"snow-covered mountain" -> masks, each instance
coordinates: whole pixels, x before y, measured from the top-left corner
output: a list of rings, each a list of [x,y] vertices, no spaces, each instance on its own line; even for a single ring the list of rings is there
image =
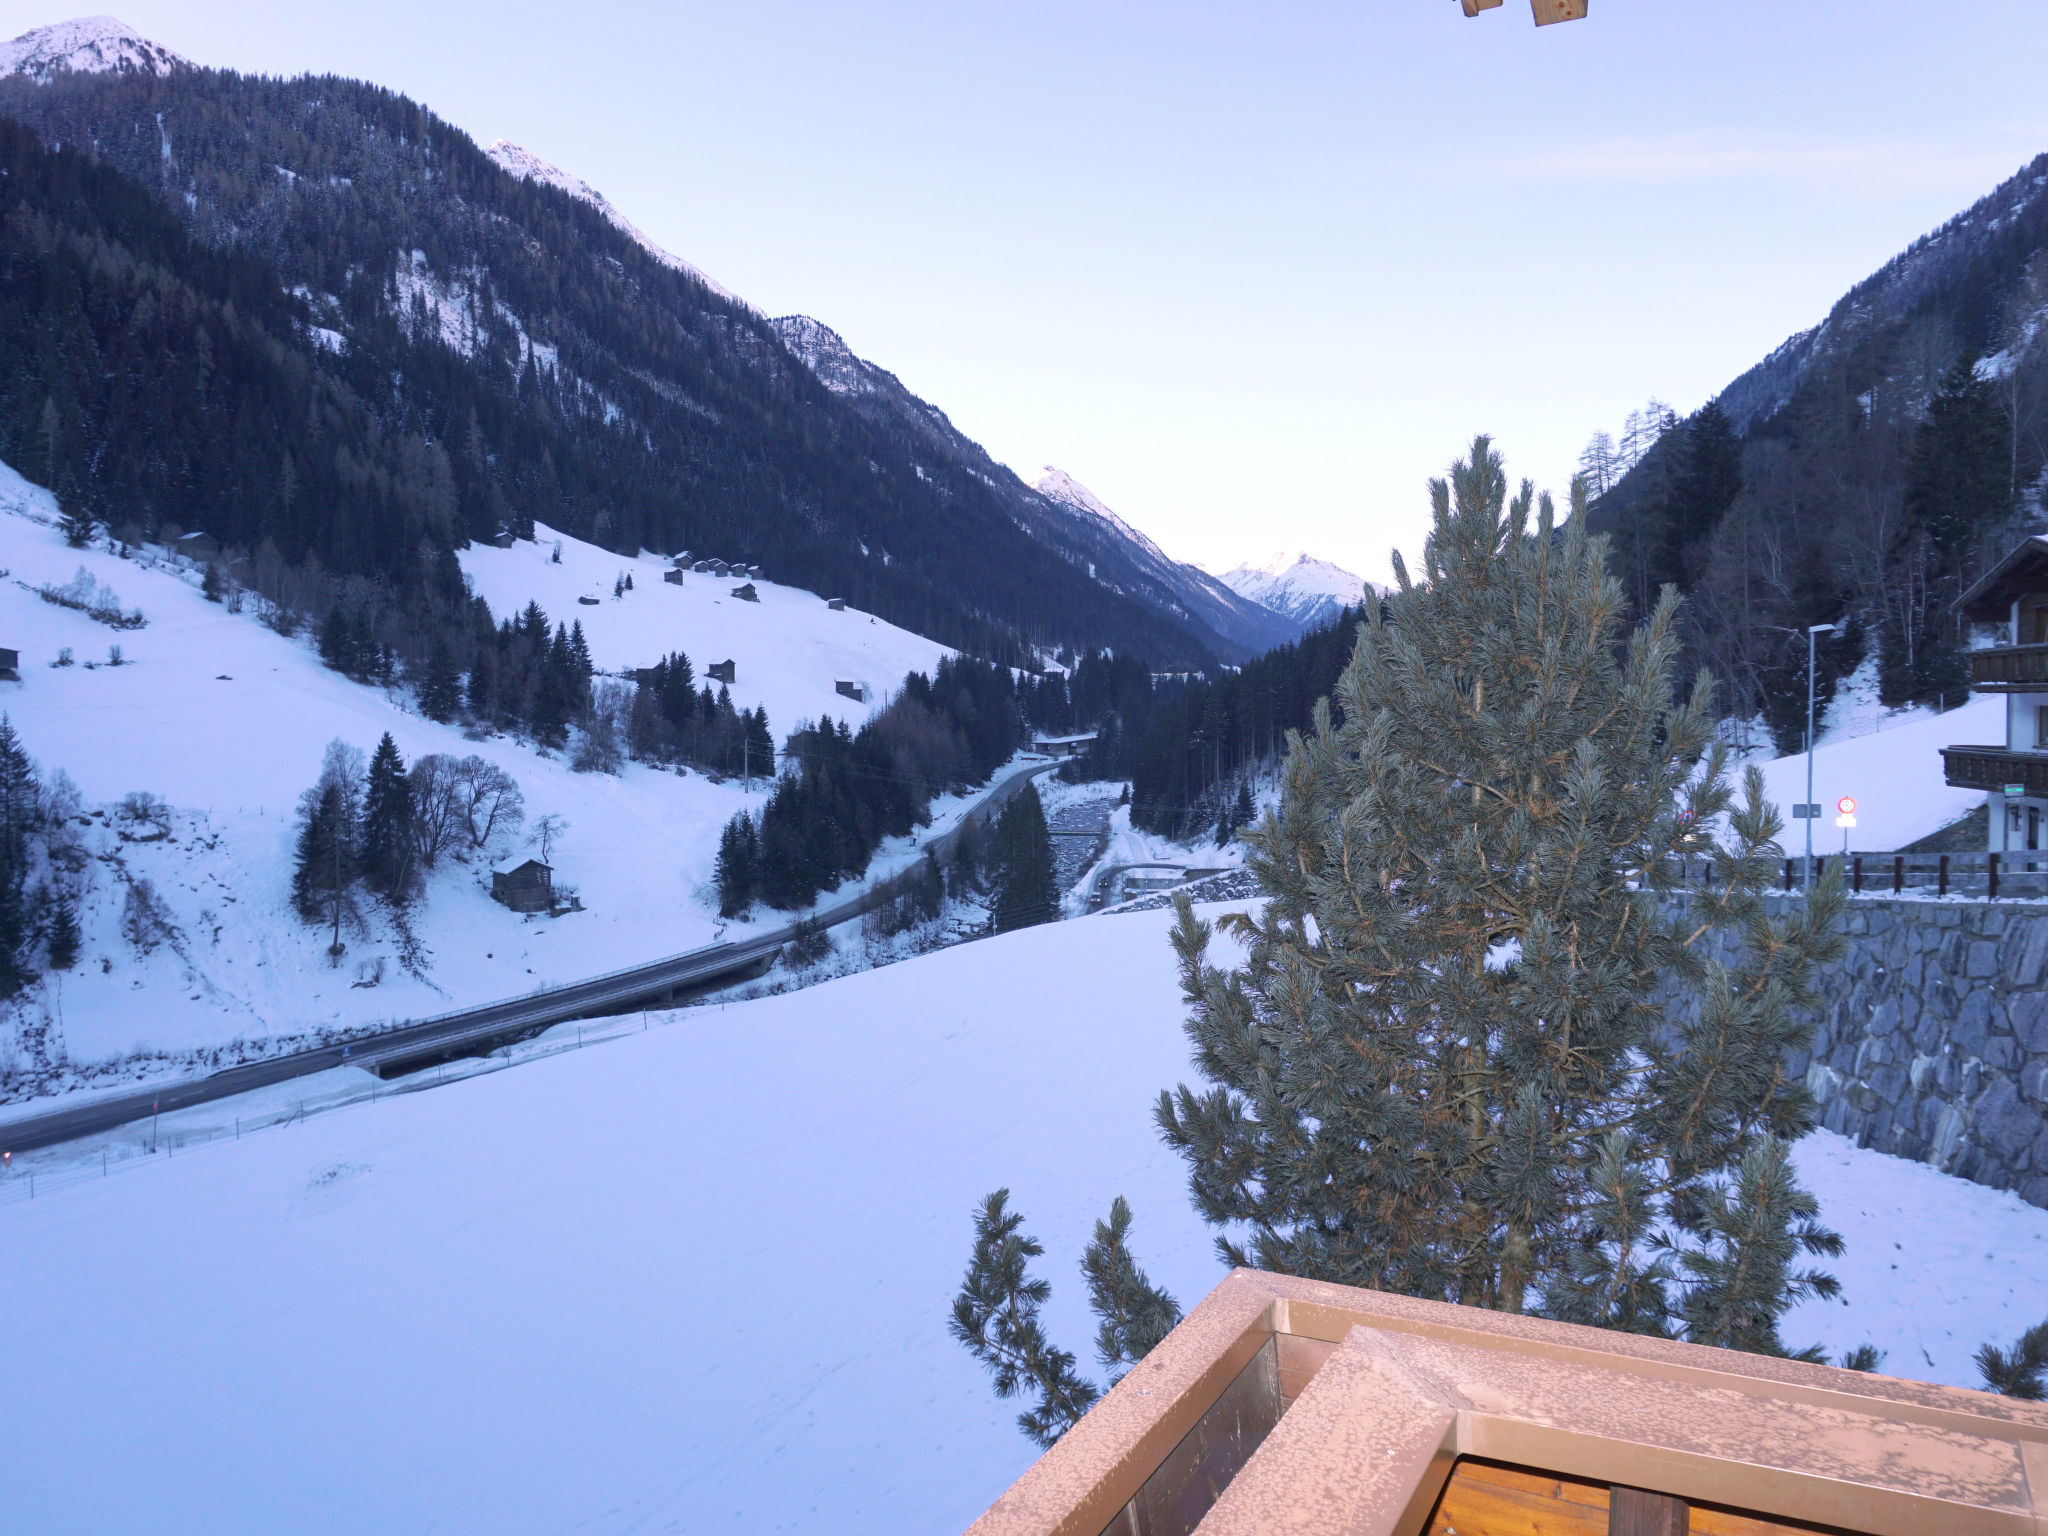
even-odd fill
[[[1242,564],[1220,575],[1221,582],[1241,595],[1310,629],[1328,621],[1343,609],[1361,602],[1371,587],[1363,579],[1330,562],[1302,553],[1281,553],[1262,564]]]
[[[734,303],[753,308],[702,271],[666,250],[630,222],[607,198],[583,181],[511,141],[499,138],[484,151],[491,160],[514,177],[552,186],[590,205],[664,265],[690,275],[714,293]]]
[[[101,15],[67,21],[31,30],[0,46],[0,76],[20,74],[41,82],[59,73],[110,73],[137,72],[162,76],[192,65],[178,54],[143,37],[114,17]]]

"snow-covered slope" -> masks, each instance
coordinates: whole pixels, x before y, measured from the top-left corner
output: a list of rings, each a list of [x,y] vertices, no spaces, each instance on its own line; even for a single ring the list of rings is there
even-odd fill
[[[107,811],[132,791],[159,795],[173,808],[168,837],[156,838],[108,813],[80,828],[84,960],[0,1019],[0,1069],[39,1070],[22,1029],[43,1030],[74,1071],[41,1086],[67,1088],[81,1071],[136,1055],[202,1052],[427,1014],[608,970],[713,941],[721,925],[705,895],[720,827],[765,790],[628,764],[618,775],[583,774],[510,738],[468,735],[421,718],[397,695],[352,683],[321,666],[309,647],[201,598],[195,572],[63,545],[48,495],[0,468],[0,642],[22,651],[21,682],[0,684],[0,706],[47,777],[61,768],[77,783],[87,807]],[[550,853],[558,882],[577,887],[587,910],[557,919],[523,919],[488,899],[489,855],[440,868],[413,913],[427,956],[423,979],[406,974],[390,922],[372,909],[339,968],[327,964],[324,935],[302,925],[287,909],[296,804],[335,737],[368,753],[388,730],[409,762],[426,753],[482,757],[508,771],[523,789],[529,825],[547,813],[567,820]],[[537,599],[552,618],[582,620],[600,666],[645,665],[678,648],[698,662],[736,659],[735,703],[766,707],[778,739],[806,715],[862,716],[911,669],[931,669],[943,648],[854,611],[831,612],[819,597],[762,582],[758,605],[731,599],[728,584],[692,575],[683,589],[665,585],[654,557],[629,562],[565,537],[559,565],[549,545],[467,551],[463,558],[478,588],[502,614]],[[117,632],[28,589],[68,583],[81,568],[149,620],[145,628]],[[122,933],[129,890],[143,880],[161,899],[175,935],[145,952]],[[841,678],[872,685],[865,707],[834,692]],[[491,851],[523,857],[533,850],[523,834]],[[631,569],[636,590],[613,601],[615,574]],[[104,666],[110,644],[122,648],[123,665]]]
[[[1306,630],[1326,622],[1343,609],[1361,602],[1369,587],[1363,579],[1334,564],[1303,553],[1280,553],[1262,565],[1241,564],[1218,577],[1230,589],[1301,624]]]
[[[2005,739],[2005,700],[1999,696],[1981,696],[1948,713],[1919,712],[1878,731],[1821,742],[1814,755],[1813,799],[1824,809],[1812,832],[1816,853],[1839,853],[1844,835],[1834,824],[1836,802],[1845,795],[1857,800],[1857,826],[1849,836],[1854,851],[1890,851],[1942,829],[1984,803],[1984,792],[1946,786],[1940,748],[1958,743],[1999,742]],[[1806,757],[1801,753],[1761,764],[1768,798],[1777,804],[1787,824],[1780,841],[1791,852],[1804,850],[1805,828],[1791,817],[1792,807],[1806,799]]]
[[[616,674],[651,665],[673,650],[688,653],[702,683],[708,663],[730,659],[737,663],[732,698],[740,708],[766,707],[777,742],[801,721],[826,715],[859,723],[891,694],[911,671],[932,672],[948,648],[855,609],[831,610],[821,595],[764,579],[752,582],[758,601],[748,602],[732,595],[745,579],[686,573],[680,587],[663,580],[671,561],[649,553],[631,560],[537,524],[534,538],[505,549],[475,544],[457,555],[464,574],[500,617],[514,616],[530,601],[538,601],[553,620],[581,622],[597,668]],[[835,692],[841,680],[865,683],[869,702],[863,705]],[[614,598],[617,577],[631,574],[634,590]]]
[[[1005,1185],[1048,1253],[1033,1268],[1053,1284],[1048,1331],[1093,1369],[1079,1253],[1116,1194],[1132,1201],[1138,1259],[1186,1305],[1223,1276],[1187,1195],[1184,1164],[1158,1140],[1149,1108],[1159,1089],[1191,1079],[1165,911],[1032,928],[758,1003],[654,1016],[647,1031],[422,1093],[394,1095],[234,1140],[228,1104],[164,1119],[161,1143],[216,1114],[223,1139],[99,1172],[97,1152],[65,1153],[92,1176],[52,1188],[50,1154],[29,1154],[1,1175],[0,1248],[7,1256],[7,1393],[0,1397],[0,1473],[9,1530],[270,1536],[378,1531],[940,1534],[962,1530],[1037,1454],[945,1324],[967,1255],[973,1203]],[[1783,1324],[1790,1342],[1886,1348],[1888,1371],[1971,1385],[1970,1351],[2041,1320],[2048,1211],[1819,1133],[1795,1153],[1826,1221],[1846,1234],[1842,1301],[1802,1305]]]
[[[1065,471],[1049,465],[1042,468],[1033,488],[1051,505],[1061,510],[1077,529],[1105,531],[1125,551],[1129,559],[1163,589],[1171,592],[1185,611],[1203,616],[1211,625],[1256,653],[1295,638],[1303,628],[1290,617],[1241,596],[1220,580],[1193,565],[1171,559],[1156,543],[1120,518],[1091,490]]]
[[[502,169],[515,177],[553,186],[594,207],[604,217],[668,267],[688,274],[715,294],[749,309],[753,308],[696,267],[667,251],[636,227],[600,193],[583,181],[509,140],[498,139],[484,152]]]
[[[189,61],[161,45],[144,38],[114,17],[102,15],[82,18],[33,29],[0,46],[0,76],[20,74],[41,82],[63,72],[96,73],[140,72],[162,76],[191,65]]]

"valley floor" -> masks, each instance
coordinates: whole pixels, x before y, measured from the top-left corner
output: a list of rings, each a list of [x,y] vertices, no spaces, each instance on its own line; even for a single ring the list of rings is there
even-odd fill
[[[1004,1185],[1046,1246],[1052,1335],[1087,1360],[1092,1328],[1076,1266],[1091,1225],[1120,1192],[1134,1204],[1138,1257],[1186,1304],[1223,1273],[1149,1116],[1157,1091],[1190,1077],[1164,911],[1029,928],[773,998],[628,1020],[584,1050],[559,1026],[554,1057],[167,1153],[182,1127],[166,1119],[159,1154],[92,1169],[90,1148],[29,1155],[0,1177],[0,1250],[9,1255],[0,1468],[10,1528],[74,1532],[659,1531],[955,1532],[965,1526],[1035,1455],[985,1376],[944,1330],[978,1197]],[[1800,1146],[1801,1169],[1850,1247],[1837,1263],[1849,1304],[1805,1306],[1785,1327],[1793,1342],[1879,1343],[1893,1371],[1968,1385],[1972,1350],[2042,1318],[2048,1211],[1817,1134]],[[343,1098],[345,1071],[306,1086]]]

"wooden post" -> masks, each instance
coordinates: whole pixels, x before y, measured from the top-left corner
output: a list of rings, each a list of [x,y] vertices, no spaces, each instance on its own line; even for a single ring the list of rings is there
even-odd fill
[[[1788,857],[1784,860],[1783,883],[1783,889],[1788,892],[1793,889],[1793,859]]]
[[[1901,893],[1904,888],[1904,881],[1905,859],[1903,855],[1895,855],[1893,863],[1893,893]]]
[[[1862,867],[1863,860],[1861,854],[1853,857],[1851,874],[1852,892],[1861,893]]]
[[[1608,1527],[1609,1536],[1689,1536],[1689,1506],[1685,1500],[1655,1492],[1616,1485],[1611,1488]]]
[[[1994,850],[1988,854],[1987,872],[1988,878],[1988,898],[1995,900],[1999,894],[2001,855]]]
[[[1948,893],[1950,869],[1950,857],[1947,853],[1939,856],[1938,894],[1944,896]]]

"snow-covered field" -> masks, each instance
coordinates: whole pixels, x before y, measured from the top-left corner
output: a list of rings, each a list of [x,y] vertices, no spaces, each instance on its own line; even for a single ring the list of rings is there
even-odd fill
[[[945,1327],[978,1196],[1003,1184],[1046,1246],[1053,1335],[1087,1361],[1092,1330],[1076,1265],[1091,1224],[1119,1192],[1134,1203],[1140,1260],[1186,1304],[1222,1275],[1172,1156],[1151,1128],[1151,1098],[1189,1074],[1164,912],[1033,928],[759,1002],[654,1016],[647,1031],[421,1093],[391,1096],[18,1198],[29,1167],[81,1153],[30,1154],[1,1183],[9,1390],[0,1396],[0,1479],[9,1529],[90,1533],[810,1531],[936,1533],[962,1529],[1035,1455]],[[1801,1145],[1800,1165],[1851,1248],[1836,1264],[1850,1305],[1808,1306],[1785,1329],[1793,1342],[1880,1343],[1893,1370],[1969,1385],[1969,1352],[2047,1315],[2048,1211],[1819,1135]]]
[[[1843,796],[1854,797],[1858,826],[1849,834],[1854,851],[1891,851],[1941,829],[1983,804],[1984,792],[1947,787],[1939,748],[1959,743],[1999,743],[2005,739],[2005,699],[1987,694],[1945,713],[1922,711],[1880,730],[1822,739],[1814,754],[1813,799],[1823,810],[1813,829],[1816,853],[1840,853],[1844,831],[1835,827],[1836,803]],[[1790,816],[1793,806],[1806,799],[1806,757],[1801,754],[1761,763],[1768,797],[1779,806],[1787,827],[1780,839],[1789,852],[1804,848],[1804,828]]]
[[[616,776],[573,773],[566,762],[506,737],[475,739],[413,713],[401,695],[352,683],[321,665],[306,639],[289,640],[200,596],[196,572],[63,545],[49,497],[0,465],[0,643],[21,649],[21,683],[0,683],[0,705],[45,776],[66,771],[91,809],[143,790],[174,807],[168,839],[125,840],[114,816],[84,826],[84,960],[0,1017],[0,1068],[20,1064],[23,1023],[47,1024],[74,1070],[149,1053],[188,1053],[425,1015],[655,958],[712,941],[721,927],[705,891],[721,826],[765,791],[629,764]],[[548,813],[568,823],[550,852],[558,883],[579,889],[586,911],[557,918],[517,916],[488,899],[488,858],[446,866],[431,880],[415,922],[429,954],[424,981],[404,972],[390,925],[374,914],[338,968],[327,964],[324,935],[297,922],[286,906],[296,804],[337,736],[367,753],[388,730],[409,762],[428,752],[482,756],[509,772],[524,791],[528,827]],[[664,584],[653,556],[630,562],[564,537],[559,565],[548,542],[466,552],[464,565],[501,615],[538,599],[553,620],[581,618],[601,667],[649,664],[669,649],[738,662],[735,702],[765,705],[778,738],[802,716],[864,714],[911,669],[934,666],[942,648],[856,611],[831,612],[819,597],[762,582],[759,605],[730,599],[727,583]],[[149,622],[122,632],[40,599],[30,588],[69,583],[81,568]],[[140,953],[119,932],[128,890],[145,879],[163,901],[175,934],[149,954]],[[833,692],[841,677],[873,685],[865,707]],[[630,568],[636,590],[615,602],[611,582]],[[515,858],[533,852],[523,834],[494,851]],[[110,644],[121,647],[123,665],[104,666]],[[883,868],[911,851],[884,850]],[[75,665],[51,666],[68,647]]]

